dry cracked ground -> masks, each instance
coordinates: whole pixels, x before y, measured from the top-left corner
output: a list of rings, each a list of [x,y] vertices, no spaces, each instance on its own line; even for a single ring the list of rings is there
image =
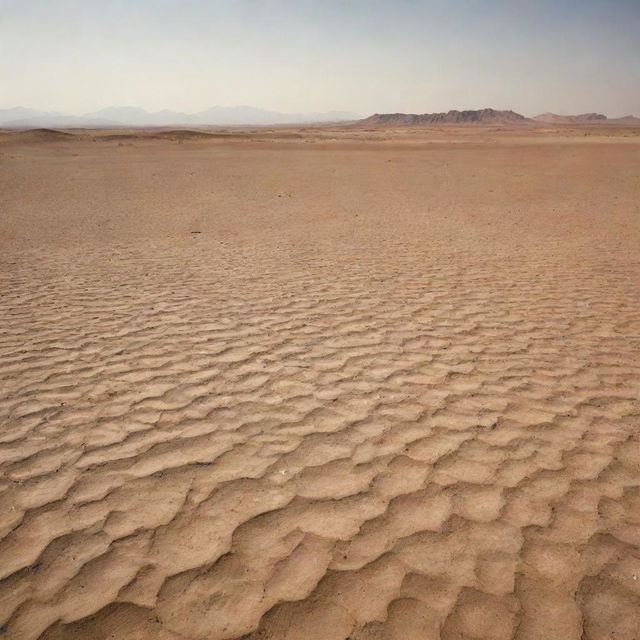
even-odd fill
[[[65,139],[6,135],[1,144],[2,208],[0,330],[0,637],[15,640],[224,640],[463,640],[638,640],[640,631],[640,137],[521,138],[495,134],[468,140],[379,140],[211,141]]]

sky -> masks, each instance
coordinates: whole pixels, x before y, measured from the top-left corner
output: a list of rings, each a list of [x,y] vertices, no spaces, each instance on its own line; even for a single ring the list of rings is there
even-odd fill
[[[640,0],[0,0],[0,109],[21,106],[79,114],[114,105],[131,105],[153,110],[200,111],[216,105],[247,105],[291,113],[349,110],[365,116],[377,112],[427,112],[482,108],[512,109],[529,116],[548,111],[564,114],[596,111],[614,117],[632,113],[640,116]]]

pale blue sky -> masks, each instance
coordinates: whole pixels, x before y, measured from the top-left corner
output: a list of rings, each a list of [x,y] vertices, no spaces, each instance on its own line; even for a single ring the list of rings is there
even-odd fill
[[[564,113],[600,111],[613,117],[631,113],[640,114],[640,0],[82,0],[0,0],[0,107],[22,106],[80,113],[111,105],[134,105],[153,110],[198,111],[214,105],[248,105],[289,112],[351,110],[366,115],[375,112],[424,112],[481,107],[510,108],[530,116],[545,111]]]

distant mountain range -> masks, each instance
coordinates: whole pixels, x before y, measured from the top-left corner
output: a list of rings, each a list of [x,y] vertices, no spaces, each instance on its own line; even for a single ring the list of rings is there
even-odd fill
[[[601,114],[592,113],[564,116],[548,113],[529,118],[510,110],[498,110],[487,108],[486,109],[461,111],[455,110],[439,113],[411,114],[399,113],[375,114],[358,122],[359,125],[372,126],[399,125],[474,124],[509,125],[514,124],[534,124],[538,123],[557,124],[640,124],[640,119],[633,116],[626,116],[622,118],[610,119]]]
[[[529,118],[510,110],[481,109],[418,114],[396,113],[376,114],[358,121],[358,115],[352,112],[334,111],[307,114],[283,113],[246,106],[227,107],[217,106],[192,114],[166,110],[151,112],[133,106],[114,106],[77,116],[20,107],[9,109],[0,109],[0,127],[17,128],[66,128],[81,127],[90,128],[107,127],[196,126],[217,125],[222,126],[302,124],[356,121],[356,125],[373,126],[386,126],[458,124],[483,124],[487,125],[542,124],[560,125],[573,124],[619,124],[640,125],[640,119],[632,115],[611,119],[600,113],[588,113],[576,115],[561,115],[546,113]]]
[[[38,127],[93,127],[138,126],[220,125],[224,126],[243,125],[269,125],[351,121],[357,119],[358,115],[350,112],[334,111],[305,114],[285,113],[270,111],[248,106],[224,107],[218,106],[192,114],[166,110],[150,112],[140,108],[128,106],[120,107],[114,106],[81,115],[68,115],[56,112],[47,112],[21,107],[9,109],[0,109],[0,126],[17,128]]]

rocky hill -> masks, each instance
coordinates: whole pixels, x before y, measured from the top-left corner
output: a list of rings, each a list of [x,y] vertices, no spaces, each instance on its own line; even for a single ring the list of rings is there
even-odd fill
[[[456,110],[440,113],[410,114],[401,113],[375,114],[358,122],[359,124],[372,126],[381,125],[413,125],[436,124],[529,124],[531,120],[511,110],[498,110],[487,108],[479,110],[468,110],[460,111]]]

